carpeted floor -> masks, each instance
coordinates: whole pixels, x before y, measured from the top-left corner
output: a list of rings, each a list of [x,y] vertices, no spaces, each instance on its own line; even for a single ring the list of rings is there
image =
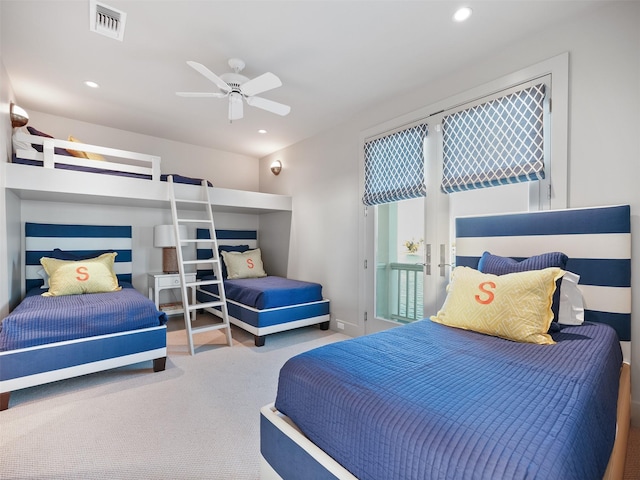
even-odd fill
[[[275,399],[278,372],[287,359],[303,351],[348,338],[340,333],[308,327],[267,337],[265,347],[255,348],[252,335],[233,327],[234,347],[226,347],[223,335],[218,331],[196,335],[196,355],[189,356],[181,317],[172,317],[169,323],[168,344],[169,354],[166,371],[155,373],[150,369],[150,362],[22,390],[12,393],[9,409],[0,413],[0,479],[110,479],[144,480],[165,479],[257,479],[259,475],[259,409]]]
[[[640,426],[630,428],[625,468],[624,480],[640,480]]]

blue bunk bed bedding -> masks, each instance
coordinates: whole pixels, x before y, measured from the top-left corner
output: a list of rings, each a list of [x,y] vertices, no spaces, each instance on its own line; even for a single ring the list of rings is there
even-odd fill
[[[622,356],[618,337],[612,328],[603,324],[587,323],[553,333],[555,346],[518,343],[423,320],[383,332],[325,346],[293,357],[281,369],[275,407],[293,421],[311,441],[360,479],[523,479],[527,478],[575,480],[599,479],[603,477],[615,439],[617,395]]]
[[[47,297],[40,296],[44,290],[37,288],[30,290],[25,298],[0,324],[0,351],[6,351],[63,341],[159,326],[166,324],[167,318],[166,314],[157,310],[153,302],[141,294],[130,285],[122,282],[123,289],[115,292]]]
[[[142,179],[151,180],[151,175],[113,170],[103,169],[66,164],[62,163],[55,163],[55,169],[71,170],[83,172],[94,173]],[[173,175],[173,179],[174,183],[178,183],[194,185],[202,185],[202,179],[173,174],[161,174],[161,181],[167,181],[168,175]],[[44,162],[39,160],[25,159],[20,158],[13,154],[12,159],[12,163],[42,167]],[[208,186],[213,186],[211,182],[207,181]]]
[[[267,309],[301,304],[323,300],[322,293],[322,285],[316,283],[290,279],[276,276],[266,276],[268,277],[224,280],[226,298],[250,307],[262,310]],[[202,286],[202,288],[217,295],[217,285]],[[214,279],[214,276],[206,276],[202,279]]]

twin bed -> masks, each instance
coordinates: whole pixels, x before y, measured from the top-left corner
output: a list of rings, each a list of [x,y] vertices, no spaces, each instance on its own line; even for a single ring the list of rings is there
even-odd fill
[[[319,325],[322,330],[328,330],[330,319],[330,300],[323,298],[322,285],[315,282],[309,282],[268,275],[255,278],[227,278],[227,268],[223,262],[223,274],[229,319],[231,323],[254,335],[255,346],[263,346],[267,335],[306,326]],[[215,233],[219,243],[220,256],[224,252],[233,252],[237,253],[256,252],[253,256],[261,263],[261,256],[257,247],[258,232],[254,230],[219,230]],[[216,285],[202,286],[197,292],[200,302],[217,301],[219,297]],[[211,258],[212,254],[209,243],[204,242],[197,248],[197,258],[201,260]],[[196,274],[204,280],[214,278],[211,272],[200,268]],[[197,229],[197,239],[210,239],[210,232],[205,229]],[[219,309],[209,309],[213,314],[220,315]]]
[[[19,306],[0,323],[0,410],[8,409],[11,391],[104,370],[151,360],[155,371],[165,370],[166,357],[166,314],[157,311],[153,302],[131,287],[131,226],[63,225],[27,223],[25,227],[25,273],[27,294]],[[65,262],[92,259],[107,251],[116,252],[113,270],[122,289],[118,291],[45,297],[40,294],[49,291],[44,287],[45,279],[49,281],[40,263],[42,257],[54,258]],[[85,262],[81,261],[82,265],[76,275],[81,278],[93,273],[86,269]]]
[[[564,252],[568,258],[564,269],[580,275],[584,323],[577,325],[548,324],[550,344],[523,343],[443,324],[427,319],[379,333],[329,345],[291,358],[281,369],[276,400],[261,410],[262,478],[373,479],[490,479],[501,478],[580,479],[622,478],[630,412],[629,365],[622,361],[629,351],[631,302],[630,207],[621,206],[457,219],[456,264],[446,301],[436,320],[463,303],[458,296],[466,293],[460,278],[482,276],[476,300],[488,303],[494,293],[496,300],[503,283],[557,272],[557,268],[490,277],[475,270],[485,251],[521,262],[546,252]],[[543,316],[550,312],[553,278],[540,283],[546,290]],[[508,302],[516,313],[528,306],[530,300],[511,296]],[[468,318],[478,316],[478,306],[466,310]]]

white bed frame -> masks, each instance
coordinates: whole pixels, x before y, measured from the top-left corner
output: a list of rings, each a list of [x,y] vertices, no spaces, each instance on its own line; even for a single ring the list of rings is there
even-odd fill
[[[622,277],[621,285],[611,286],[608,279],[602,280],[603,285],[581,285],[585,304],[585,319],[589,320],[590,313],[596,316],[610,313],[620,318],[621,329],[619,335],[625,336],[630,326],[631,298],[631,280],[630,275],[631,253],[630,207],[621,206],[537,212],[502,216],[472,217],[481,220],[481,234],[456,238],[456,264],[475,264],[485,250],[498,255],[517,257],[525,257],[551,251],[564,251],[569,257],[612,261],[614,274],[618,280]],[[308,439],[288,417],[275,409],[273,403],[261,408],[261,476],[263,480],[310,478],[353,480],[354,476]],[[630,419],[630,366],[628,361],[622,364],[619,382],[616,439],[604,477],[605,480],[623,480]],[[263,454],[276,442],[276,458],[272,464]],[[627,337],[621,343],[624,352],[631,348]],[[282,466],[286,472],[278,472],[274,462]],[[458,235],[461,226],[456,222]]]
[[[166,345],[166,325],[83,338],[0,352],[0,411],[5,410],[9,407],[10,395],[12,391],[142,362],[153,361],[153,372],[165,370],[167,352]],[[79,250],[94,250],[114,248],[131,252],[131,227],[111,226],[88,226],[106,232],[117,231],[117,235],[105,233],[103,237],[98,237],[94,234],[83,236],[84,225],[66,225],[30,224],[42,227],[44,231],[53,231],[60,226],[66,234],[59,232],[25,238],[26,251],[51,251],[55,248],[68,251]],[[131,277],[131,262],[117,262],[116,274]],[[36,268],[25,266],[25,283],[39,278]],[[123,230],[129,232],[122,235]]]

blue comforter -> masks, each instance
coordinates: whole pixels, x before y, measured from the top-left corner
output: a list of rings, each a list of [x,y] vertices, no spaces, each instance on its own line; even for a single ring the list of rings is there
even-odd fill
[[[406,326],[322,347],[291,358],[281,370],[275,407],[290,417],[309,439],[360,479],[536,479],[589,480],[603,477],[615,438],[617,393],[622,356],[615,330],[603,324],[586,324],[576,327],[566,327],[554,335],[555,345],[522,344],[421,320]]]
[[[129,286],[116,292],[50,297],[43,297],[39,294],[45,291],[39,288],[31,291],[12,313],[0,322],[0,351],[10,350],[74,339],[158,326],[167,323],[166,313],[158,312],[153,302]]]
[[[260,310],[307,303],[322,300],[322,285],[316,283],[290,279],[276,276],[269,276],[260,278],[224,280],[226,298]],[[203,288],[217,295],[217,285],[203,286]],[[204,277],[204,279],[211,279],[216,277]]]

